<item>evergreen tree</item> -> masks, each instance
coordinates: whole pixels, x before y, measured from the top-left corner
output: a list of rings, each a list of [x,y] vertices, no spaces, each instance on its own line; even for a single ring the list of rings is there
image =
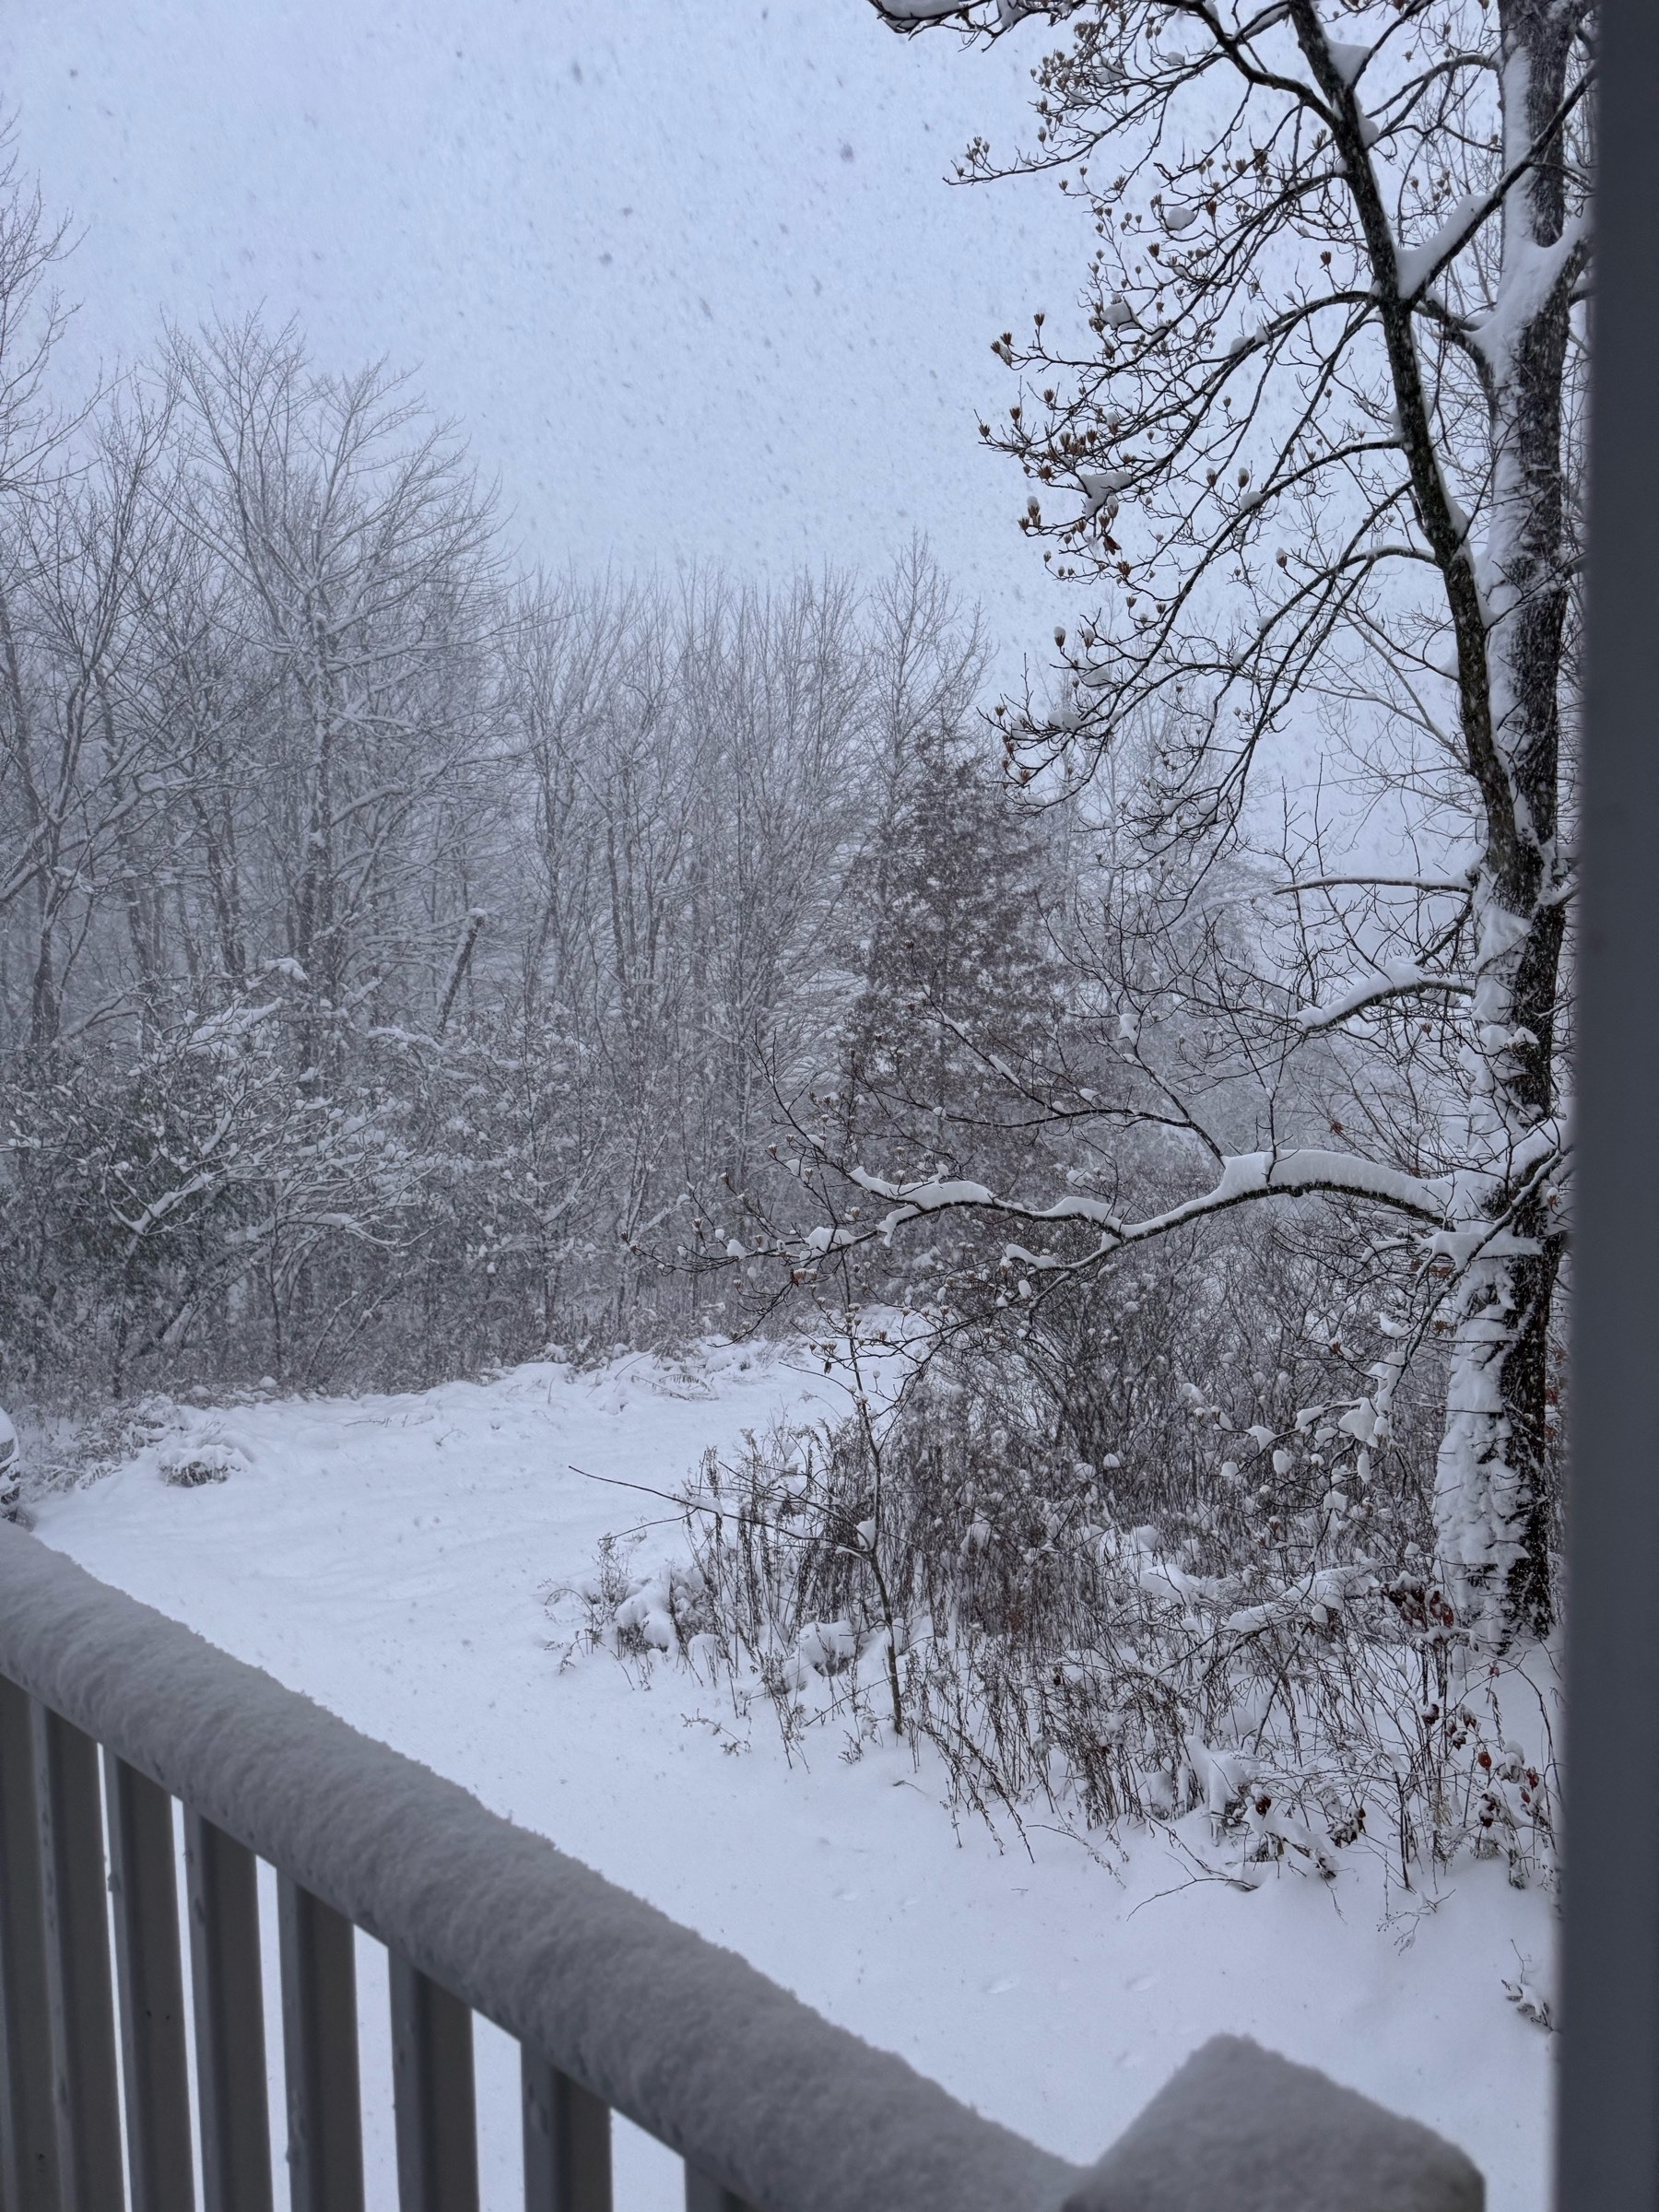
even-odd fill
[[[974,1171],[1018,1182],[1030,1149],[1020,1102],[1053,1037],[1059,1011],[1045,887],[1043,821],[980,747],[956,731],[936,724],[899,737],[890,758],[888,796],[851,885],[864,927],[857,966],[863,981],[845,1024],[843,1106],[849,1137],[882,1176]]]

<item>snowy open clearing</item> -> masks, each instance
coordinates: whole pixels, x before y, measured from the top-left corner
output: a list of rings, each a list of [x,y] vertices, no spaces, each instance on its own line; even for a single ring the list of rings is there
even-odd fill
[[[170,1408],[154,1441],[112,1475],[39,1501],[38,1533],[89,1569],[443,1774],[773,1976],[838,2022],[907,2057],[961,2098],[1071,2159],[1095,2158],[1196,2043],[1218,2030],[1247,2033],[1448,2133],[1483,2166],[1493,2212],[1534,2212],[1547,2180],[1549,2041],[1504,2000],[1521,1959],[1542,1971],[1551,1944],[1548,1900],[1508,1888],[1500,1866],[1466,1864],[1415,1920],[1382,1926],[1371,1861],[1345,1869],[1334,1886],[1285,1870],[1251,1895],[1206,1879],[1161,1835],[1135,1839],[1120,1873],[1053,1828],[1032,1826],[1029,1851],[967,1820],[955,1833],[934,1773],[894,1747],[847,1762],[826,1735],[791,1767],[763,1704],[746,1722],[677,1665],[659,1664],[643,1688],[603,1653],[562,1664],[547,1593],[589,1568],[600,1537],[669,1511],[600,1478],[675,1488],[710,1445],[725,1450],[790,1409],[808,1420],[844,1405],[838,1385],[758,1347],[712,1346],[674,1368],[637,1356],[582,1375],[548,1363],[413,1395]],[[513,2186],[512,2078],[501,2038],[480,2031],[486,2203],[505,2207]],[[371,2031],[367,2082],[373,2201],[391,2201],[386,2072]],[[670,2203],[671,2163],[635,2141],[619,2153],[619,2201]],[[189,1461],[225,1477],[186,1488],[163,1477]],[[641,1561],[677,1542],[672,1519],[646,1534]]]

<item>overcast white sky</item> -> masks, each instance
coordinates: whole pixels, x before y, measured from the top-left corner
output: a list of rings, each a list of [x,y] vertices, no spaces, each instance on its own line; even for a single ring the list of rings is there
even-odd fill
[[[1037,33],[970,53],[947,35],[900,41],[855,0],[413,0],[36,1],[0,28],[0,84],[17,120],[19,154],[79,232],[65,287],[81,306],[63,363],[71,382],[144,348],[163,310],[190,323],[215,310],[299,316],[321,364],[346,369],[382,354],[414,370],[436,407],[461,419],[501,488],[527,556],[585,569],[713,559],[743,571],[882,560],[920,527],[1009,647],[1041,646],[1054,613],[1034,553],[1014,527],[1026,493],[1010,465],[979,451],[974,415],[1013,397],[988,340],[1038,309],[1067,306],[1092,240],[1050,182],[959,191],[940,180],[975,131],[1006,147],[1022,131]]]

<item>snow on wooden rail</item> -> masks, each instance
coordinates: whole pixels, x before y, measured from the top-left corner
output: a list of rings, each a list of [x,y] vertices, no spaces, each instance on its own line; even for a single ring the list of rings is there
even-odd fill
[[[766,2212],[1480,2212],[1483,2184],[1467,2158],[1428,2130],[1238,2039],[1218,2038],[1189,2062],[1094,2169],[1074,2167],[968,2109],[903,2063],[833,2026],[746,1964],[482,1806],[468,1794],[88,1574],[16,1528],[0,1524],[0,1676],[284,1875],[302,1893],[384,1941],[395,1959],[497,2023],[535,2055],[685,2157],[691,2204],[727,2193]],[[12,2065],[21,2061],[20,1961],[0,1957]],[[0,2032],[0,2127],[6,2124],[7,2037]],[[0,1859],[6,1794],[18,1785],[0,1755]]]

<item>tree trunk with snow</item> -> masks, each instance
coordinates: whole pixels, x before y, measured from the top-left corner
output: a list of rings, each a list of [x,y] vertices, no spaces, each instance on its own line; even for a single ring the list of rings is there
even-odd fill
[[[1503,1646],[1519,1631],[1546,1634],[1554,1617],[1544,1497],[1550,1308],[1562,1250],[1556,1186],[1537,1160],[1537,1134],[1558,1111],[1557,1048],[1568,869],[1559,841],[1563,642],[1569,609],[1563,407],[1572,288],[1583,269],[1582,238],[1569,228],[1561,167],[1549,134],[1566,93],[1571,14],[1554,0],[1504,0],[1499,13],[1505,167],[1524,171],[1505,197],[1495,310],[1477,337],[1490,383],[1492,494],[1484,553],[1474,571],[1480,606],[1458,643],[1467,763],[1486,810],[1486,845],[1475,890],[1474,1020],[1466,1205],[1484,1241],[1455,1299],[1445,1434],[1437,1465],[1437,1517],[1442,1560],[1465,1618],[1484,1643]]]

